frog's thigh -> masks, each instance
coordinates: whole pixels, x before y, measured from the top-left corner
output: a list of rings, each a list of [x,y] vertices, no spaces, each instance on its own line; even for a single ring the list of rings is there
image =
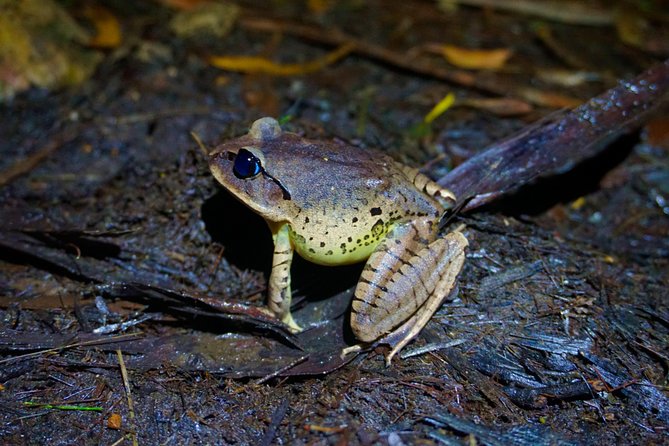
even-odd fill
[[[431,223],[418,220],[400,225],[388,234],[387,238],[369,258],[355,292],[352,308],[351,326],[357,338],[365,342],[380,341],[391,345],[393,349],[389,355],[388,360],[414,337],[418,334],[452,289],[464,262],[464,250],[468,242],[461,233],[455,232],[429,243]]]
[[[296,324],[290,312],[291,300],[291,278],[290,271],[293,255],[293,249],[290,242],[288,225],[283,225],[273,234],[274,242],[274,250],[272,264],[272,268],[269,281],[268,306],[271,312],[285,323],[294,331],[301,331],[300,327]]]

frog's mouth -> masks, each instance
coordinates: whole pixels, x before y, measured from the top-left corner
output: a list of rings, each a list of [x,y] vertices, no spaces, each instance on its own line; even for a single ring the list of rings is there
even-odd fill
[[[261,159],[253,154],[251,151],[242,148],[236,153],[230,151],[226,152],[228,161],[233,162],[233,174],[238,178],[243,180],[255,178],[260,175],[271,180],[281,189],[284,200],[291,200],[291,195],[287,188],[276,178],[267,172],[262,163]]]

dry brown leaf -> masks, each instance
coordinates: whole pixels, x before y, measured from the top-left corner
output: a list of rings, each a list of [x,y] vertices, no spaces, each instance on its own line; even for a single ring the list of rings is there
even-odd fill
[[[88,46],[95,48],[108,49],[117,48],[121,43],[122,38],[121,31],[121,27],[119,22],[115,15],[108,9],[96,4],[87,4],[82,11],[82,15],[93,23],[96,31],[95,35],[88,41]]]
[[[122,424],[122,418],[120,414],[117,413],[113,413],[108,417],[107,422],[107,426],[108,428],[117,430],[121,428]]]
[[[354,44],[346,44],[329,53],[323,57],[302,63],[288,64],[277,63],[263,57],[247,56],[213,56],[209,57],[208,62],[213,66],[226,70],[247,73],[260,73],[269,74],[277,76],[289,76],[307,74],[318,71],[334,63],[348,55],[354,48]]]
[[[505,48],[485,50],[483,49],[470,49],[449,45],[442,45],[441,52],[449,63],[460,68],[478,70],[482,69],[495,70],[502,67],[513,53],[511,49]]]

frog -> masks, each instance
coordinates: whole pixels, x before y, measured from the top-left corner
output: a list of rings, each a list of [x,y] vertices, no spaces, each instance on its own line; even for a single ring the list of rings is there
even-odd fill
[[[360,343],[343,350],[344,355],[371,345],[388,345],[391,349],[386,355],[386,364],[419,333],[456,286],[458,276],[463,266],[468,242],[461,229],[439,236],[440,224],[446,211],[453,208],[456,197],[417,169],[396,161],[383,151],[357,147],[337,140],[327,141],[307,139],[295,133],[284,131],[275,119],[266,116],[253,122],[248,133],[215,146],[208,154],[209,169],[221,186],[266,221],[272,234],[274,248],[265,310],[283,322],[295,333],[302,331],[291,313],[291,266],[295,252],[308,261],[322,265],[343,265],[366,262],[354,291],[350,314],[350,324],[353,334]]]

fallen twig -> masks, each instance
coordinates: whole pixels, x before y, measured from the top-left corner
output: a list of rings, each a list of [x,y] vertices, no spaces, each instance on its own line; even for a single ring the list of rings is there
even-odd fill
[[[55,152],[74,139],[78,133],[75,128],[56,136],[40,149],[26,158],[15,163],[6,169],[0,172],[0,187],[5,186],[17,178],[29,172],[50,156]]]
[[[131,390],[128,377],[127,369],[126,369],[121,350],[117,349],[116,351],[119,363],[121,373],[126,394],[128,406],[129,413],[129,417],[130,421],[134,424],[135,418],[134,406],[131,394]],[[136,427],[132,431],[132,438],[133,446],[138,446],[138,440],[137,436]]]

